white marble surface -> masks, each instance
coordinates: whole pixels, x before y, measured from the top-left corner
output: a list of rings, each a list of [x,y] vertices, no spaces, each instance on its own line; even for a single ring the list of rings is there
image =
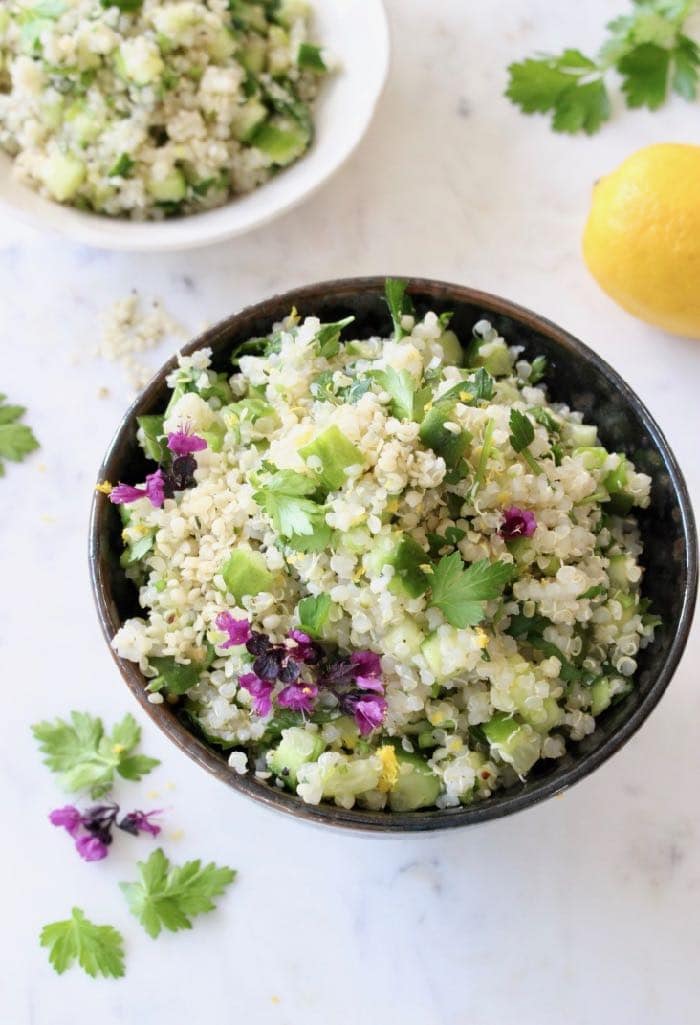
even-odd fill
[[[89,590],[85,555],[87,514],[96,466],[130,394],[119,369],[86,356],[76,366],[72,356],[93,346],[98,311],[136,285],[146,297],[158,295],[192,329],[276,290],[334,275],[392,272],[442,277],[503,293],[559,321],[602,353],[626,376],[664,427],[698,499],[700,482],[698,458],[700,347],[640,325],[613,306],[587,276],[578,245],[592,181],[637,147],[656,140],[697,140],[700,109],[678,102],[656,115],[623,113],[596,138],[571,139],[553,136],[543,121],[522,118],[501,96],[507,62],[534,49],[567,44],[596,45],[603,22],[623,8],[616,0],[553,3],[549,0],[389,0],[395,53],[390,83],[369,136],[346,168],[305,206],[256,234],[209,250],[154,259],[81,250],[0,218],[0,341],[2,390],[29,407],[43,450],[0,482],[0,661],[5,698],[0,748],[3,898],[0,937],[0,1019],[8,1025],[151,1025],[212,1020],[250,1025],[379,1025],[475,1025],[516,1021],[523,1025],[670,1025],[699,1019],[700,1009],[696,962],[700,929],[700,837],[697,812],[698,628],[667,695],[644,729],[619,755],[567,795],[506,821],[447,835],[388,840],[357,838],[300,825],[257,808],[202,773],[144,721],[144,749],[164,762],[144,785],[123,784],[118,794],[127,804],[167,806],[166,848],[176,860],[199,855],[235,865],[241,873],[218,913],[201,918],[193,932],[150,940],[126,911],[116,886],[148,844],[125,837],[105,863],[84,865],[44,818],[60,796],[39,760],[27,727],[40,717],[83,707],[112,720],[134,706],[99,635]],[[76,970],[58,979],[36,944],[40,925],[65,915],[73,904],[123,930],[127,951],[127,979],[92,982]]]

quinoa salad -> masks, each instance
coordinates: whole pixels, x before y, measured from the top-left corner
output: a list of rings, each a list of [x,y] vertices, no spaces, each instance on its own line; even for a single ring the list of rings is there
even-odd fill
[[[13,170],[18,179],[52,200],[103,214],[142,220],[190,213],[219,206],[232,197],[250,191],[302,156],[313,139],[313,103],[328,68],[322,48],[311,40],[311,11],[305,0],[110,0],[8,0],[0,5],[0,148],[14,158]]]
[[[598,716],[633,689],[638,651],[651,642],[658,623],[641,594],[641,539],[632,509],[648,505],[651,481],[622,454],[607,451],[581,414],[548,398],[546,359],[524,360],[517,338],[502,339],[487,320],[475,323],[471,338],[456,337],[447,314],[416,317],[402,281],[388,280],[386,293],[394,329],[389,337],[354,338],[351,316],[331,325],[293,312],[268,335],[235,347],[229,372],[213,371],[206,347],[181,359],[167,380],[172,393],[164,413],[139,418],[139,442],[154,466],[142,482],[101,482],[97,487],[122,513],[123,569],[138,588],[143,617],[126,620],[112,641],[118,655],[139,664],[152,703],[172,702],[200,736],[227,753],[232,772],[252,774],[309,802],[394,811],[454,807],[482,800],[526,778],[541,761],[552,762],[595,729]]]

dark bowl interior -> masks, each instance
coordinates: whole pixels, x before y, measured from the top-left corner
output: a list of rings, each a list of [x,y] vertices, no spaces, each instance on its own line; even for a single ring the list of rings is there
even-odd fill
[[[179,720],[176,708],[147,702],[143,677],[135,664],[115,658],[127,684],[150,717],[193,760],[238,791],[279,810],[317,822],[369,831],[427,830],[465,825],[509,814],[558,793],[590,773],[629,739],[653,709],[669,682],[686,643],[697,589],[697,546],[693,516],[684,480],[664,437],[644,405],[618,375],[591,350],[551,322],[501,298],[459,286],[411,278],[408,288],[418,313],[454,311],[452,326],[460,338],[469,339],[473,324],[485,316],[510,343],[522,345],[528,359],[543,353],[551,363],[548,378],[550,397],[583,412],[587,421],[597,423],[604,446],[624,452],[653,479],[651,506],[639,515],[644,544],[644,591],[664,620],[653,644],[640,654],[636,687],[626,699],[601,715],[596,732],[571,748],[562,760],[538,764],[526,782],[477,805],[457,809],[394,813],[310,805],[248,774],[241,777],[228,767],[226,754],[207,745]],[[184,353],[209,345],[216,369],[227,369],[231,345],[266,333],[295,306],[302,315],[314,315],[331,322],[353,313],[356,319],[353,330],[358,336],[389,335],[392,326],[383,298],[384,278],[342,280],[309,286],[266,300],[227,319],[187,346]],[[119,568],[120,521],[117,509],[98,493],[94,500],[90,529],[90,562],[92,582],[102,628],[108,642],[126,618],[139,614],[136,590]],[[165,376],[176,364],[171,358],[126,413],[99,472],[99,479],[134,481],[142,479],[147,465],[136,439],[136,416],[163,410],[166,400]]]

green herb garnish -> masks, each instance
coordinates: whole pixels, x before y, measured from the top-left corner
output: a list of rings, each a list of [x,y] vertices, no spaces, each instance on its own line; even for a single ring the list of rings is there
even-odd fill
[[[102,720],[73,710],[70,723],[57,718],[54,722],[44,721],[34,725],[32,731],[45,757],[44,762],[51,770],[59,775],[61,784],[67,790],[73,792],[88,789],[93,797],[99,797],[111,788],[116,772],[125,779],[138,781],[160,763],[157,759],[133,753],[141,738],[141,729],[129,713],[115,726],[110,734],[105,733]]]
[[[511,432],[509,440],[514,451],[522,456],[535,475],[539,475],[544,472],[528,449],[534,440],[534,427],[529,417],[525,414],[516,409],[512,409],[509,422]]]
[[[212,863],[203,866],[199,859],[186,862],[181,866],[172,865],[161,848],[157,848],[146,861],[137,863],[141,877],[138,882],[120,883],[120,887],[133,914],[152,938],[158,937],[163,928],[174,932],[192,928],[190,917],[216,909],[213,898],[219,897],[235,878],[237,872],[227,867],[220,867]]]
[[[25,407],[18,405],[10,405],[5,402],[6,396],[0,393],[0,476],[4,476],[5,470],[2,459],[6,459],[17,462],[21,461],[30,453],[38,448],[39,444],[31,428],[23,424],[17,423],[26,411]]]
[[[502,562],[491,563],[487,558],[466,567],[459,552],[441,558],[435,569],[430,581],[432,590],[430,605],[439,608],[450,625],[460,629],[478,624],[485,617],[484,602],[500,597],[513,572],[512,564]]]
[[[90,977],[102,976],[116,978],[124,976],[123,936],[112,926],[94,924],[87,919],[80,908],[74,907],[71,912],[71,918],[46,925],[42,930],[40,936],[40,945],[49,949],[49,960],[58,974],[64,973],[76,960]]]
[[[614,68],[622,78],[622,90],[628,108],[646,107],[654,111],[666,102],[670,90],[689,100],[696,98],[700,64],[700,47],[682,31],[687,20],[700,6],[699,0],[635,0],[632,12],[608,23],[609,36],[596,58],[590,58],[577,49],[567,49],[558,55],[545,55],[512,64],[509,68],[510,80],[505,94],[526,113],[551,113],[553,130],[560,132],[594,134],[611,115],[611,106],[605,77]]]

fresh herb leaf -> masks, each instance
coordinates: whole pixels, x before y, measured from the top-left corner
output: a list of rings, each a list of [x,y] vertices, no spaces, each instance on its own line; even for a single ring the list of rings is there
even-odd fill
[[[543,638],[543,633],[546,628],[552,625],[549,619],[542,616],[527,617],[521,614],[512,615],[510,624],[506,632],[517,640],[522,641],[528,644],[547,658],[556,657],[559,661],[561,666],[559,676],[562,681],[567,683],[578,682],[588,685],[594,679],[593,675],[571,663],[557,646]]]
[[[534,440],[534,428],[531,420],[527,415],[514,408],[511,411],[509,423],[511,432],[509,440],[514,451],[523,456],[531,469],[537,476],[544,472],[529,451],[529,447]]]
[[[413,305],[410,299],[406,294],[407,281],[403,279],[397,279],[387,278],[385,285],[385,297],[392,319],[394,327],[394,336],[396,340],[400,340],[406,335],[401,322],[404,315],[414,313]]]
[[[302,550],[308,550],[303,538],[308,538],[311,543],[327,540],[330,531],[325,522],[325,507],[308,497],[318,492],[319,482],[318,478],[308,476],[291,470],[271,468],[275,471],[262,481],[260,489],[253,494],[254,501],[264,509],[270,518],[277,533],[282,537],[293,543],[293,548],[298,543],[302,545]]]
[[[54,922],[43,927],[40,936],[40,945],[48,949],[50,962],[58,974],[64,973],[76,960],[86,973],[93,978],[99,975],[106,977],[119,978],[124,975],[123,937],[113,926],[92,924],[80,908],[74,907],[69,920]]]
[[[122,153],[119,158],[108,173],[108,177],[119,177],[126,178],[130,176],[135,166],[135,162],[128,153]]]
[[[392,591],[399,585],[410,598],[415,598],[425,593],[430,583],[428,575],[422,567],[427,563],[428,556],[419,543],[413,538],[407,535],[403,537],[397,548],[392,561],[395,573],[390,585]]]
[[[24,406],[6,404],[6,395],[0,394],[0,477],[5,473],[3,459],[19,462],[27,455],[38,448],[39,444],[30,427],[17,423],[26,411]]]
[[[300,629],[315,638],[320,638],[323,627],[328,620],[332,603],[329,595],[324,593],[316,596],[309,596],[300,600],[297,607],[297,613],[300,624]]]
[[[548,361],[546,357],[541,355],[534,358],[531,364],[531,372],[528,382],[531,386],[537,384],[546,374],[548,366]]]
[[[182,695],[196,685],[204,667],[199,662],[191,662],[187,665],[176,662],[174,656],[149,656],[148,662],[157,671],[158,676],[149,682],[149,691],[155,691],[165,689],[169,694]]]
[[[621,89],[625,95],[627,106],[631,108],[647,107],[651,110],[656,110],[665,103],[668,89],[668,77],[671,58],[670,51],[653,43],[644,43],[624,55],[619,61],[617,66],[623,80]]]
[[[349,387],[344,397],[347,402],[351,404],[357,403],[371,388],[371,379],[366,378],[357,378]]]
[[[88,788],[95,799],[107,792],[113,784],[115,772],[128,778],[134,778],[134,766],[130,756],[140,740],[141,729],[129,713],[114,728],[111,735],[105,733],[102,720],[73,710],[70,723],[57,718],[54,722],[44,721],[34,725],[32,731],[45,757],[44,762],[51,770],[59,775],[61,784],[66,790],[75,792]],[[155,759],[140,756],[138,779],[160,763]]]
[[[684,34],[679,34],[676,45],[672,53],[673,61],[672,87],[675,93],[688,100],[694,100],[697,94],[700,64],[700,49],[694,41]]]
[[[339,350],[340,336],[343,329],[355,320],[355,316],[349,316],[337,322],[323,325],[322,325],[317,334],[315,340],[317,347],[318,356],[329,359],[336,355]]]
[[[128,545],[122,553],[119,560],[121,568],[126,568],[131,565],[140,561],[153,547],[155,539],[155,533],[151,532],[146,534],[138,540]]]
[[[144,415],[136,418],[143,435],[140,443],[147,457],[159,463],[163,462],[166,458],[168,450],[164,440],[164,415]]]
[[[450,625],[460,629],[478,624],[485,616],[483,603],[500,597],[513,572],[512,565],[504,562],[491,563],[487,558],[466,567],[458,551],[442,558],[435,568],[431,580],[431,594],[430,605],[439,608]]]
[[[529,413],[536,422],[543,426],[551,433],[557,435],[561,434],[561,425],[545,407],[537,406],[529,408]]]
[[[143,0],[100,0],[101,6],[107,9],[111,7],[116,7],[124,13],[129,13],[137,11],[142,7]]]
[[[609,35],[595,60],[572,48],[559,55],[547,55],[518,62],[509,67],[510,79],[506,95],[526,113],[551,112],[553,130],[564,132],[584,131],[592,135],[610,116],[610,106],[604,76],[614,67],[622,77],[622,89],[628,108],[645,107],[655,110],[666,101],[670,85],[676,93],[688,99],[695,99],[697,90],[700,49],[683,31],[686,20],[699,9],[698,0],[634,0],[632,13],[612,20],[607,26]]]
[[[378,382],[381,388],[389,394],[391,400],[390,405],[391,412],[397,419],[412,420],[414,415],[414,401],[417,388],[413,376],[406,370],[397,371],[392,367],[387,367],[383,370],[371,371],[372,375]]]
[[[506,95],[526,113],[553,112],[552,124],[555,131],[573,133],[582,130],[589,134],[594,134],[611,114],[607,91],[596,63],[576,49],[569,49],[557,56],[545,56],[514,63],[509,68],[510,80]]]
[[[594,585],[578,596],[578,600],[592,599],[601,595],[605,594],[607,589],[604,585]]]
[[[139,882],[119,883],[130,910],[151,937],[156,939],[164,928],[174,932],[192,927],[190,918],[215,909],[214,898],[219,897],[234,880],[236,872],[228,867],[220,867],[212,863],[203,866],[199,859],[187,862],[181,866],[172,865],[161,848],[157,848],[146,861],[137,863],[140,874]]]
[[[471,488],[470,493],[471,499],[473,499],[484,482],[489,459],[495,447],[493,440],[493,432],[495,428],[495,420],[489,419],[485,425],[481,452],[477,468]]]
[[[328,70],[322,56],[320,47],[306,42],[300,44],[297,55],[297,66],[303,70],[310,70],[317,74],[326,74]]]

